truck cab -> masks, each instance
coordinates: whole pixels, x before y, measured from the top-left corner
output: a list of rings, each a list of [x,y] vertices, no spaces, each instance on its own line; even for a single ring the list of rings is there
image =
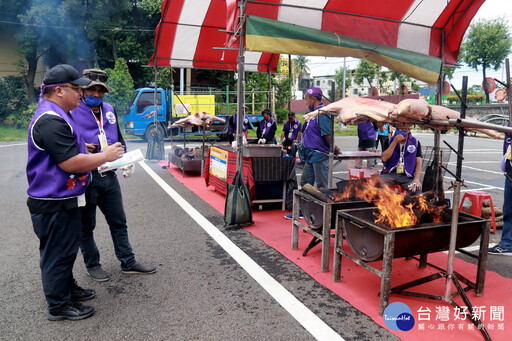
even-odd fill
[[[142,137],[147,140],[153,128],[163,137],[167,136],[166,132],[167,128],[167,124],[171,118],[171,106],[169,102],[172,100],[170,95],[172,91],[158,88],[156,95],[156,105],[159,110],[155,110],[155,88],[140,88],[135,90],[135,98],[129,111],[124,118],[124,123],[125,133]]]

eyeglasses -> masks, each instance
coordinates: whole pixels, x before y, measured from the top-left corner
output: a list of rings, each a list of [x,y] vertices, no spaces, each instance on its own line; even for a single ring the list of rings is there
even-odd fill
[[[108,76],[106,75],[100,74],[90,73],[85,75],[86,77],[93,81],[99,80],[101,82],[106,82],[108,80]]]
[[[63,86],[65,85],[59,87],[64,88],[69,88],[75,91],[76,92],[81,92],[82,88],[81,90],[81,87],[77,86]]]

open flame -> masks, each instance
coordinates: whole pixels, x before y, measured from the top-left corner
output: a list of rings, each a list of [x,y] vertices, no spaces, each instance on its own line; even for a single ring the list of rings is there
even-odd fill
[[[358,198],[373,203],[378,207],[378,211],[374,214],[376,217],[375,223],[387,224],[391,228],[397,228],[415,225],[419,222],[418,213],[428,213],[430,222],[442,222],[441,213],[445,206],[435,206],[428,203],[426,197],[422,194],[412,197],[408,197],[404,194],[394,192],[381,181],[379,177],[373,177],[369,181],[364,180],[352,181],[346,186],[344,191],[335,196],[335,201],[339,202],[346,199]]]

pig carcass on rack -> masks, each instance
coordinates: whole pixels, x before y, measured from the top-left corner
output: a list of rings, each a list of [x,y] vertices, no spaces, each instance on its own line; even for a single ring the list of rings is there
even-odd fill
[[[348,97],[343,99],[329,104],[319,109],[305,115],[304,118],[307,121],[324,112],[334,112],[338,113],[338,121],[344,124],[356,124],[369,119],[378,123],[387,122],[399,129],[404,129],[416,125],[423,129],[431,129],[446,130],[452,127],[445,125],[436,125],[429,121],[448,121],[448,119],[456,119],[460,118],[460,113],[454,110],[442,106],[434,105],[429,105],[424,99],[406,99],[402,101],[397,105],[389,102],[357,97]],[[501,134],[494,130],[478,128],[465,128],[468,130],[481,132],[493,138],[502,138]]]
[[[207,128],[210,127],[213,122],[216,121],[223,123],[225,123],[224,119],[209,114],[205,112],[200,112],[186,117],[177,121],[169,127],[171,128],[178,127],[201,126],[203,126]]]
[[[329,104],[319,109],[305,115],[304,118],[307,121],[326,111],[334,112],[338,113],[338,121],[344,124],[356,124],[366,119],[359,116],[363,115],[372,116],[374,120],[384,120],[388,115],[388,110],[395,105],[389,102],[359,97],[348,97]]]

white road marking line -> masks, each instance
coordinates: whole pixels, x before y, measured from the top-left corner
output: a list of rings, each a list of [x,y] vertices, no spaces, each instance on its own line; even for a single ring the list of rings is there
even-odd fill
[[[504,190],[504,188],[502,187],[498,187],[484,184],[467,180],[463,182],[467,184],[472,184],[476,185],[481,186],[480,188],[462,189],[461,192],[473,191],[488,190]],[[445,175],[444,180],[456,180],[452,177],[446,176]],[[453,191],[445,191],[445,193],[453,193]]]
[[[215,226],[185,200],[148,166],[142,161],[138,163],[172,199],[193,219],[238,263],[293,317],[314,337],[318,340],[345,340],[288,291],[228,238]]]
[[[464,248],[461,249],[464,250],[468,252],[478,251],[480,249],[480,245],[473,245],[475,246],[471,246]],[[498,245],[495,243],[490,243],[488,247],[490,248],[496,246],[494,245]],[[447,254],[448,254],[448,251],[442,251]],[[456,253],[459,253],[457,250]]]
[[[15,144],[10,144],[4,145],[0,145],[0,148],[6,147],[10,147],[17,146],[27,145],[27,143],[19,143]]]

